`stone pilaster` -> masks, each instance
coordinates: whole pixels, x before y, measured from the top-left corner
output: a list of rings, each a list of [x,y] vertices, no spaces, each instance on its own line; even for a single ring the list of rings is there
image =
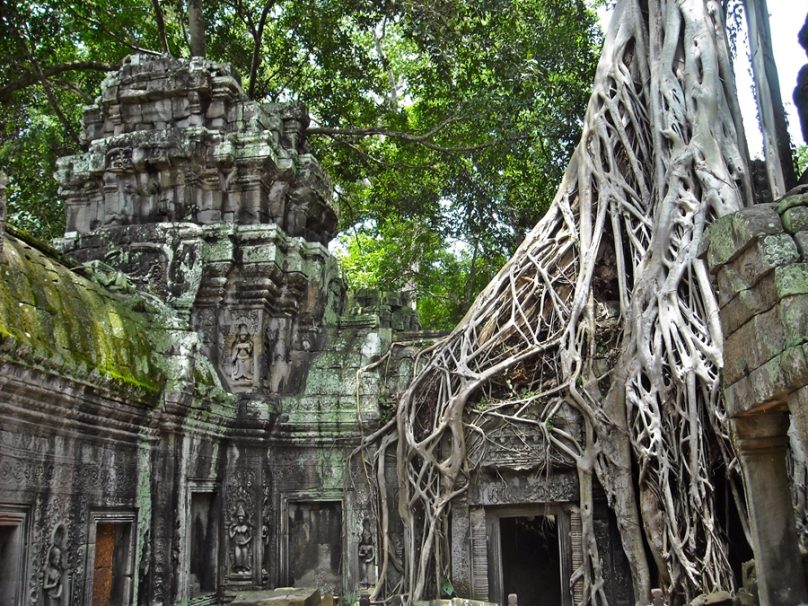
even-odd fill
[[[742,464],[749,518],[753,536],[753,545],[759,585],[759,598],[761,606],[778,606],[804,603],[808,600],[797,541],[794,516],[786,468],[788,414],[784,412],[773,412],[767,414],[738,417],[733,420],[736,447]]]

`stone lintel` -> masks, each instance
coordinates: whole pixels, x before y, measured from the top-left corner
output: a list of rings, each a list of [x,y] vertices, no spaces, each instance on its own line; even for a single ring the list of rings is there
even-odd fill
[[[783,406],[790,392],[808,383],[808,363],[806,356],[808,345],[804,344],[788,348],[759,367],[751,370],[726,388],[727,396],[727,406],[730,416],[734,416]]]

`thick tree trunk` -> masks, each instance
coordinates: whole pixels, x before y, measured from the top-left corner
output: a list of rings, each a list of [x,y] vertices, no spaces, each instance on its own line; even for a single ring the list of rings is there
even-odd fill
[[[784,110],[780,92],[778,75],[773,56],[767,6],[766,0],[746,0],[745,7],[749,32],[750,51],[757,98],[763,134],[764,148],[769,185],[774,200],[780,198],[796,184],[790,137],[788,133]]]
[[[162,9],[160,5],[160,0],[152,0],[152,4],[154,12],[155,20],[158,30],[158,35],[160,42],[162,52],[166,54],[170,53],[166,31],[164,17]]]
[[[191,57],[206,57],[206,28],[203,10],[203,0],[189,0],[188,5],[189,28],[190,44]]]

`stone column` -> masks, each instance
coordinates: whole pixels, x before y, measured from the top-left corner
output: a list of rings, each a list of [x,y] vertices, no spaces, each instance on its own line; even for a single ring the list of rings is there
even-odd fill
[[[754,553],[759,581],[759,597],[761,606],[786,606],[808,602],[798,547],[786,465],[787,432],[789,424],[788,413],[776,411],[769,413],[737,417],[733,419],[736,442],[742,464]]]

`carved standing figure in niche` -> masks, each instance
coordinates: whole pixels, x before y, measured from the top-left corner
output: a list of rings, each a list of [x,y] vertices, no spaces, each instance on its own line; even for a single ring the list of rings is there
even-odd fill
[[[246,324],[241,323],[239,326],[237,335],[231,349],[231,366],[232,364],[231,379],[234,381],[252,381],[253,377],[253,347],[252,338],[247,328]]]
[[[253,537],[252,526],[247,520],[247,518],[243,503],[239,500],[235,514],[235,521],[229,526],[229,536],[232,542],[233,550],[232,571],[238,574],[245,573],[249,573],[251,569],[250,560],[250,548]]]
[[[63,575],[62,550],[59,545],[54,544],[49,548],[43,583],[43,589],[45,596],[45,606],[60,606],[62,603],[63,589]]]
[[[367,587],[375,583],[375,548],[369,518],[363,520],[363,527],[359,543],[358,550],[360,569],[362,580],[359,582]]]

